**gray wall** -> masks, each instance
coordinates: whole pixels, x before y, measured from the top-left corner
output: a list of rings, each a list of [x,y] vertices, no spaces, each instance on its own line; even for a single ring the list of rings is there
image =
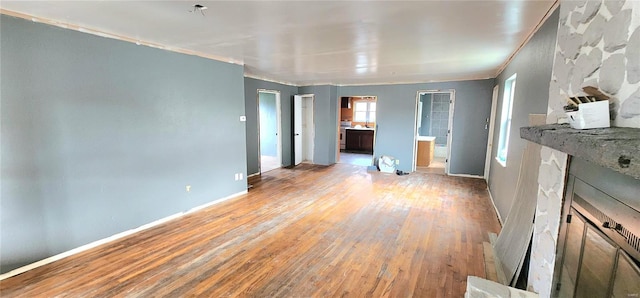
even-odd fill
[[[499,86],[499,93],[493,142],[494,146],[491,155],[491,165],[489,177],[489,187],[493,198],[501,217],[505,220],[513,200],[523,151],[527,141],[520,138],[518,129],[523,126],[528,126],[528,114],[546,114],[556,39],[556,34],[558,23],[558,11],[557,9],[521,50],[501,74],[497,77],[496,82]],[[512,122],[510,132],[506,168],[499,164],[495,159],[498,143],[503,94],[505,81],[515,73],[517,73],[515,92],[512,115]]]
[[[377,96],[377,111],[376,115],[378,127],[374,152],[375,156],[386,155],[394,156],[401,161],[398,169],[405,171],[412,171],[413,155],[416,103],[416,98],[418,90],[449,89],[455,89],[455,97],[452,150],[452,157],[450,161],[450,174],[456,174],[483,175],[488,132],[485,128],[485,119],[489,117],[492,91],[494,79],[435,83],[361,86],[344,86],[338,87],[338,96],[356,96],[360,95]]]
[[[238,118],[244,111],[242,66],[174,53],[45,25],[1,15],[1,46],[1,174],[0,245],[1,271],[6,272],[17,267],[215,200],[246,190],[246,181],[234,181],[234,173],[244,173],[246,168],[245,125]],[[191,193],[185,192],[185,185],[192,185]]]
[[[259,95],[259,113],[260,127],[259,125],[260,133],[260,154],[264,156],[278,156],[277,149],[277,139],[278,135],[276,99],[276,94],[261,92]]]
[[[258,89],[262,89],[280,91],[281,103],[281,130],[282,134],[281,138],[282,148],[282,162],[284,166],[288,166],[292,164],[292,141],[291,136],[292,130],[292,96],[298,94],[298,87],[265,81],[252,78],[244,77],[244,94],[246,122],[246,156],[247,162],[246,166],[248,175],[259,173],[259,158],[258,109],[257,101],[258,95]]]
[[[338,131],[338,121],[337,116],[338,102],[337,87],[329,85],[319,85],[317,86],[305,86],[299,88],[300,94],[314,94],[314,123],[315,127],[314,148],[314,155],[313,159],[315,164],[328,165],[336,163],[336,158]]]
[[[283,167],[292,165],[293,156],[292,137],[292,121],[293,117],[292,102],[293,95],[300,94],[314,94],[314,122],[315,126],[314,147],[314,163],[322,165],[334,164],[336,160],[337,138],[337,130],[338,124],[337,115],[338,103],[337,86],[326,85],[298,87],[265,81],[246,77],[245,82],[245,112],[247,117],[246,130],[247,173],[251,175],[259,172],[258,156],[259,152],[257,114],[257,89],[263,89],[281,91],[281,110],[282,149]]]

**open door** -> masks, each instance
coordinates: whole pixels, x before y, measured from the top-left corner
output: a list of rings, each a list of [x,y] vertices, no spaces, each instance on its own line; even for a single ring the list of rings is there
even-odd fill
[[[302,161],[303,157],[302,143],[302,95],[294,95],[293,105],[294,117],[294,127],[293,131],[294,135],[294,165],[299,165]]]
[[[313,163],[314,141],[315,130],[313,109],[314,95],[310,94],[311,95],[295,95],[293,102],[293,111],[294,115],[293,120],[293,131],[294,165],[298,165],[303,162]]]

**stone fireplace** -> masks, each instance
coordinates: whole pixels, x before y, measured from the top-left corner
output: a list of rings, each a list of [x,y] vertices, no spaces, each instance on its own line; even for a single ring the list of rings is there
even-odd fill
[[[550,125],[539,127],[521,128],[521,136],[525,139],[543,145],[539,170],[539,184],[528,279],[528,290],[539,293],[542,298],[572,293],[562,291],[572,288],[562,281],[562,272],[568,273],[570,269],[563,270],[565,259],[572,264],[579,264],[575,276],[564,276],[577,278],[574,283],[585,284],[578,275],[582,275],[580,259],[578,263],[571,262],[572,255],[567,256],[568,243],[576,238],[586,239],[584,230],[581,238],[567,229],[567,216],[571,214],[573,222],[576,218],[595,227],[588,228],[590,239],[602,234],[610,238],[616,225],[610,230],[582,205],[599,205],[600,199],[573,199],[586,196],[571,192],[576,186],[575,180],[582,181],[591,186],[596,183],[580,175],[594,172],[601,173],[599,178],[618,177],[608,183],[615,186],[618,181],[625,181],[637,187],[640,183],[640,54],[640,1],[622,0],[560,0],[558,32],[553,69],[549,90],[547,121]],[[612,128],[578,131],[563,125],[554,124],[566,116],[563,109],[568,97],[582,95],[582,89],[586,86],[592,86],[611,96],[610,111]],[[626,200],[615,195],[617,185],[612,189],[605,185],[592,192],[605,194],[613,199],[606,202]],[[628,230],[637,229],[640,224],[640,217],[628,224],[621,224]],[[618,253],[617,247],[615,261],[625,260],[626,255],[633,256],[633,252]],[[592,164],[579,172],[575,164]],[[584,259],[584,246],[580,246],[578,255]],[[609,240],[602,241],[624,247],[617,242]],[[622,203],[636,210],[640,210],[632,204]],[[598,210],[605,214],[613,212],[609,210]],[[640,190],[635,190],[636,198],[640,196]],[[615,271],[622,263],[614,263]],[[606,172],[598,172],[598,168],[604,168]],[[585,190],[580,186],[578,192]]]
[[[640,206],[640,128],[612,128],[592,130],[575,130],[565,124],[521,128],[521,137],[544,146],[541,152],[542,161],[539,172],[539,188],[529,276],[529,289],[539,293],[541,297],[638,297],[640,293]]]
[[[638,297],[640,293],[640,213],[640,181],[578,158],[571,158],[559,234],[552,292],[553,297]]]

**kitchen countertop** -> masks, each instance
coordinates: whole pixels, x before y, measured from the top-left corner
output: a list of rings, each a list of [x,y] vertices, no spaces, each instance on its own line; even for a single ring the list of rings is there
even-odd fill
[[[435,141],[436,137],[432,136],[417,136],[417,140],[420,141]]]
[[[363,127],[359,128],[352,127],[348,127],[344,129],[351,130],[374,130],[374,128],[367,128]]]

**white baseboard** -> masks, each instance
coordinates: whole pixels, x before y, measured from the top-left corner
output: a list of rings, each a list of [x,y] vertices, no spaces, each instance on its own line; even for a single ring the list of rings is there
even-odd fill
[[[247,175],[247,178],[249,178],[260,175],[260,172],[258,172],[253,174]]]
[[[462,177],[471,178],[484,179],[483,176],[477,175],[461,174],[452,174],[450,173],[447,175],[451,176]]]
[[[491,202],[492,205],[497,215],[499,222],[501,226],[502,227],[504,223],[501,217],[494,200],[491,193],[490,189],[487,184],[487,191],[489,195]]]
[[[116,240],[142,231],[169,221],[194,212],[247,193],[247,190],[245,190],[207,203],[193,208],[186,211],[177,213],[160,219],[133,229],[125,231],[81,246],[44,259],[21,267],[0,275],[0,281],[50,263],[76,254]]]

